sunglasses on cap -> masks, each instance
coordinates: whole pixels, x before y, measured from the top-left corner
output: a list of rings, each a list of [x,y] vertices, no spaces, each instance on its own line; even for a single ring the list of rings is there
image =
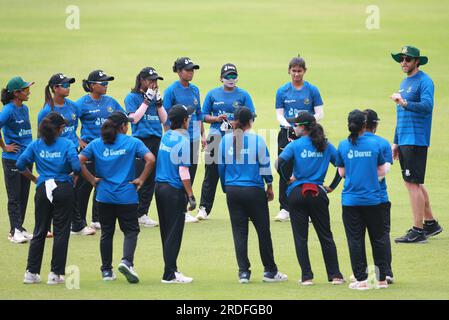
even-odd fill
[[[106,81],[88,81],[91,83],[100,84],[100,85],[105,87],[109,85],[107,84],[110,82]]]
[[[70,88],[71,84],[68,82],[64,83],[55,85],[58,87],[59,87],[67,89]]]
[[[415,58],[408,56],[404,56],[400,58],[400,62],[407,61],[405,62],[410,62],[414,60]]]
[[[229,74],[223,77],[224,79],[229,80],[233,80],[237,79],[238,75],[237,77],[237,74],[230,73],[232,74]]]

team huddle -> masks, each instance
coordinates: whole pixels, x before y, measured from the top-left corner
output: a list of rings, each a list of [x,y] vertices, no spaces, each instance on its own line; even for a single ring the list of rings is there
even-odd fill
[[[1,93],[0,126],[3,130],[0,141],[10,223],[9,240],[13,243],[30,243],[26,270],[23,281],[27,284],[39,283],[45,240],[54,237],[49,284],[63,284],[70,236],[89,236],[100,230],[101,278],[106,281],[116,280],[112,265],[114,232],[117,219],[124,235],[123,256],[117,268],[130,283],[139,283],[139,277],[134,267],[134,258],[140,227],[160,227],[164,264],[162,283],[189,283],[194,280],[180,272],[177,265],[185,223],[207,220],[212,211],[218,183],[225,194],[231,222],[240,283],[248,283],[251,277],[250,262],[248,258],[248,230],[250,220],[257,232],[265,282],[282,282],[289,278],[279,270],[275,262],[271,236],[268,202],[274,199],[269,151],[264,138],[250,131],[257,116],[250,94],[239,87],[237,66],[230,63],[224,64],[219,75],[222,85],[208,92],[201,107],[199,88],[192,83],[194,74],[200,67],[186,56],[175,60],[173,71],[180,77],[161,94],[158,81],[163,79],[153,67],[145,67],[137,74],[134,87],[124,100],[124,107],[106,93],[109,83],[115,79],[101,70],[95,70],[81,83],[87,94],[75,101],[68,99],[74,79],[59,72],[51,77],[45,89],[45,103],[38,115],[38,138],[33,142],[27,102],[32,84],[17,76],[11,79]],[[380,119],[373,109],[350,111],[347,120],[349,136],[336,147],[327,139],[320,121],[324,116],[323,102],[318,88],[303,79],[307,70],[305,60],[300,57],[293,58],[287,67],[292,80],[279,88],[276,94],[275,113],[279,122],[278,153],[274,166],[279,174],[279,211],[275,221],[291,221],[297,258],[302,272],[299,285],[311,286],[314,279],[308,251],[308,231],[310,222],[317,232],[323,254],[328,280],[332,285],[341,285],[346,282],[339,268],[337,249],[331,231],[328,194],[344,179],[342,195],[342,213],[353,274],[350,278],[349,289],[369,290],[365,236],[368,231],[376,268],[377,288],[387,288],[393,281],[390,229],[391,204],[388,197],[386,178],[394,159],[399,160],[405,185],[409,193],[413,216],[413,226],[404,236],[394,239],[398,243],[423,243],[443,230],[434,218],[424,181],[432,118],[434,90],[432,79],[418,68],[429,61],[413,46],[404,46],[393,58],[407,75],[397,92],[390,96],[397,108],[397,122],[393,145],[376,134]],[[198,206],[192,187],[196,174],[200,148],[205,153],[205,172],[196,216],[191,214]],[[31,182],[36,183],[34,232],[30,233],[23,227]],[[156,202],[158,222],[148,217],[153,194]],[[324,182],[330,164],[336,167],[334,180],[327,186]],[[87,224],[87,211],[93,189],[92,223]],[[204,123],[211,124],[206,138]],[[38,176],[33,174],[34,163]],[[128,135],[130,123],[132,134]]]

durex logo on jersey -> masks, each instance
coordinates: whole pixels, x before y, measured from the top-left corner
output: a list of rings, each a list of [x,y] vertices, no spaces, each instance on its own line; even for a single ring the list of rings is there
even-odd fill
[[[104,152],[103,150],[103,155],[104,157],[117,156],[125,155],[126,153],[126,149],[121,149],[115,150],[107,148],[105,148]]]
[[[350,149],[350,150],[347,155],[348,159],[359,158],[368,158],[372,156],[372,152],[370,151],[359,151]]]
[[[52,159],[57,158],[61,158],[61,152],[51,152],[43,150],[39,153],[39,154],[41,158],[48,158]]]
[[[302,153],[301,152],[301,157],[304,158],[316,158],[323,157],[323,153],[321,152],[317,152],[304,149]]]

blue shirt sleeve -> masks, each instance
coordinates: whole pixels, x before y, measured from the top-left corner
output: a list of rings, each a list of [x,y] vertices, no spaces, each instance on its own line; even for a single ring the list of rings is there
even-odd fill
[[[278,109],[284,108],[284,101],[283,96],[283,92],[280,87],[277,91],[276,95],[275,108]]]
[[[150,151],[140,139],[136,139],[137,146],[136,151],[137,158],[138,157],[143,159],[146,154],[150,152]]]
[[[38,114],[38,128],[43,119],[49,112],[48,108],[47,110],[47,104],[43,109],[42,108]]]
[[[178,153],[179,159],[180,159],[179,164],[179,166],[189,167],[191,166],[190,161],[190,143],[188,139],[184,138],[183,138],[181,143],[181,147]]]
[[[79,175],[81,171],[81,168],[79,159],[76,147],[75,146],[71,141],[68,142],[70,142],[68,150],[67,155],[69,161],[73,172],[77,175]]]
[[[226,193],[225,186],[225,172],[226,168],[225,157],[225,140],[224,138],[220,140],[219,148],[218,167],[218,171],[220,179],[221,186],[224,193]]]
[[[212,91],[209,91],[206,96],[204,101],[203,104],[202,110],[203,118],[203,120],[206,115],[211,115],[213,110]]]
[[[294,142],[292,142],[287,145],[279,156],[279,158],[281,158],[284,160],[288,161],[293,158],[294,154]]]
[[[337,153],[336,156],[336,161],[335,165],[338,167],[345,167],[343,158],[342,153],[342,147],[341,142],[338,147]]]
[[[11,108],[8,106],[7,106],[3,108],[3,109],[0,113],[0,128],[4,128],[2,127],[6,124],[10,117],[11,113]]]
[[[382,147],[382,151],[385,161],[390,163],[391,165],[393,162],[393,160],[391,147],[389,143],[385,140]]]
[[[204,120],[201,108],[200,98],[200,94],[199,90],[195,85],[195,90],[194,90],[197,96],[198,102],[196,109],[197,121],[202,121]]]
[[[23,153],[21,154],[16,162],[16,166],[19,170],[21,172],[25,171],[27,166],[28,166],[34,162],[34,147],[35,143],[34,142],[27,146],[27,147]]]
[[[170,109],[174,104],[174,101],[173,90],[171,86],[164,91],[163,101],[163,105],[168,115],[168,113]],[[170,126],[171,122],[167,117],[167,119],[165,125],[168,126]]]
[[[93,154],[94,143],[95,144],[93,141],[87,145],[86,148],[83,149],[80,154],[84,156],[88,159],[93,160],[94,155]]]
[[[114,111],[119,111],[125,113],[126,113],[122,106],[113,98],[111,96],[111,100],[114,106]]]
[[[404,109],[417,113],[428,114],[432,113],[434,100],[434,85],[431,79],[427,78],[421,82],[420,91],[421,91],[420,100],[421,101],[417,102],[407,101],[407,105]]]
[[[265,182],[265,183],[269,184],[273,182],[273,178],[271,170],[270,159],[269,152],[265,142],[264,139],[259,136],[257,136],[258,151],[257,156],[258,154],[258,161],[260,169],[260,174],[263,178]]]
[[[125,98],[124,102],[126,110],[128,113],[132,113],[136,112],[137,108],[135,101],[132,95],[133,94],[128,94]]]
[[[330,161],[335,167],[337,162],[338,153],[334,146],[330,143],[329,142],[327,147],[329,151],[328,151],[330,154]]]
[[[319,106],[323,105],[323,102],[318,88],[314,86],[312,86],[312,91],[311,89],[313,103],[313,107]]]
[[[255,108],[251,97],[248,93],[248,92],[245,91],[244,94],[244,100],[245,106],[249,108],[253,113],[255,112]]]
[[[378,166],[380,166],[384,164],[385,164],[385,159],[382,152],[381,148],[379,147],[377,162]]]

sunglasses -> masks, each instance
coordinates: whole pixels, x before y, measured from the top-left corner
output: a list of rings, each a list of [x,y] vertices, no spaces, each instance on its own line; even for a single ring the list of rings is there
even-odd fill
[[[400,62],[407,61],[405,62],[410,62],[414,60],[414,58],[412,57],[406,56],[404,56],[400,58]]]
[[[238,76],[235,74],[229,74],[223,77],[223,78],[227,80],[233,80],[237,79]]]
[[[107,84],[110,82],[106,81],[101,81],[103,82],[99,81],[90,81],[90,83],[100,84],[100,85],[105,87],[109,85]]]
[[[70,86],[71,84],[67,82],[68,83],[64,83],[56,85],[56,86],[67,89],[71,87]]]

